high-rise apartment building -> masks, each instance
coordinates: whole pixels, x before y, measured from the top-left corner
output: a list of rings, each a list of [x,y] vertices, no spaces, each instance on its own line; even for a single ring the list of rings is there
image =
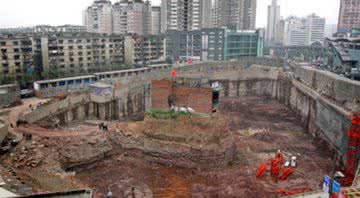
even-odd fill
[[[143,2],[144,1],[126,0],[122,0],[118,2],[113,5],[110,1],[102,0],[96,0],[93,5],[87,8],[84,12],[84,23],[86,27],[88,32],[101,33],[105,33],[109,34],[113,33],[120,34],[124,34],[129,33],[142,35],[151,33],[151,6],[149,1]]]
[[[276,35],[276,44],[283,45],[284,39],[284,34],[285,24],[285,20],[283,19],[281,19],[278,24],[277,26]]]
[[[152,35],[156,35],[160,34],[161,30],[161,7],[159,6],[153,6],[151,9],[151,33]]]
[[[340,7],[338,23],[338,31],[341,32],[351,32],[352,27],[353,28],[360,28],[360,0],[341,0]]]
[[[213,25],[216,27],[227,27],[232,29],[249,30],[255,30],[256,24],[256,8],[257,0],[215,0],[214,4],[213,13]]]
[[[83,23],[86,28],[88,32],[99,33],[105,33],[109,34],[113,33],[113,9],[111,1],[107,0],[95,0],[93,4],[86,9],[83,13]]]
[[[326,19],[318,16],[314,14],[312,14],[306,17],[307,40],[307,45],[311,45],[312,43],[317,42],[323,43],[325,34],[325,29]]]
[[[114,5],[114,13],[113,17],[114,25],[114,33],[121,34],[128,33],[137,34],[141,35],[148,34],[150,29],[150,18],[151,8],[148,3],[136,2],[128,1],[124,1],[119,2]]]
[[[204,0],[202,3],[202,26],[200,27],[205,28],[211,28],[213,27],[212,22],[212,0]]]
[[[285,20],[284,31],[284,45],[291,46],[297,45],[298,46],[305,46],[310,45],[316,42],[322,43],[324,39],[325,23],[325,18],[322,18],[313,14],[304,18],[290,17]]]
[[[266,33],[266,38],[265,38],[268,45],[272,45],[276,43],[277,39],[277,32],[280,21],[280,7],[281,6],[277,5],[277,0],[272,0],[272,4],[269,6],[268,7],[267,26]]]
[[[162,0],[161,7],[161,32],[165,32],[168,30],[189,31],[194,30],[198,30],[211,24],[211,14],[209,9],[206,13],[206,8],[211,8],[211,0]]]

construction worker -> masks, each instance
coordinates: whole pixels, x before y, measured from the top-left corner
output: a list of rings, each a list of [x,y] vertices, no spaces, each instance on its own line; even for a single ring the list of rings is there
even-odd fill
[[[106,198],[112,198],[113,196],[113,194],[109,188],[108,190],[108,194],[107,192]]]
[[[108,131],[108,126],[106,122],[103,124],[103,131],[106,132]]]
[[[102,121],[99,125],[98,125],[100,130],[103,130],[104,124]]]

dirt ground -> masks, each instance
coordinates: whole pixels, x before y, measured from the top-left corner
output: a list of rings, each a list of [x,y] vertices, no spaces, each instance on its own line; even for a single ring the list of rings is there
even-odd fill
[[[227,128],[234,135],[239,158],[237,163],[230,163],[225,167],[210,167],[203,165],[193,168],[178,167],[174,164],[160,164],[147,160],[145,153],[134,150],[127,150],[98,162],[75,168],[77,181],[94,189],[96,197],[104,197],[110,188],[115,197],[155,197],[165,198],[180,197],[246,197],[250,198],[269,197],[280,197],[276,190],[281,189],[287,190],[303,188],[316,190],[320,189],[322,177],[330,173],[331,167],[330,153],[310,136],[301,125],[299,117],[285,106],[275,100],[258,97],[243,97],[239,98],[226,98],[219,104],[219,112],[213,116],[229,120]],[[293,155],[297,156],[298,165],[293,174],[285,181],[274,182],[268,174],[262,179],[255,179],[255,172],[260,163],[267,162],[280,149],[284,154],[286,159]]]

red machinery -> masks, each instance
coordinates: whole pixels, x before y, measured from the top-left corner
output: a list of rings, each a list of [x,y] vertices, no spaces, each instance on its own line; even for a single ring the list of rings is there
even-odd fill
[[[282,196],[287,196],[299,194],[312,191],[312,189],[304,188],[306,189],[299,189],[285,190],[281,189],[277,190],[278,193],[284,195]]]
[[[281,169],[282,164],[284,160],[283,156],[281,152],[278,152],[274,158],[270,160],[270,174],[274,180],[286,180],[286,178],[294,172],[292,168],[287,168]],[[256,172],[256,177],[257,179],[262,178],[265,174],[267,169],[267,165],[266,163],[262,163],[258,168]]]
[[[281,175],[279,179],[282,180],[286,180],[287,177],[291,175],[294,171],[292,168],[285,168],[281,170]]]
[[[256,177],[257,179],[262,178],[265,174],[267,169],[267,165],[266,163],[262,163],[258,168],[256,172]]]
[[[348,142],[347,159],[345,171],[344,185],[346,186],[350,186],[354,180],[356,167],[357,163],[357,157],[360,144],[360,116],[359,114],[353,115],[351,115],[352,122],[351,123],[351,127],[347,135],[349,138]]]
[[[283,162],[283,154],[282,156],[281,152],[279,152],[275,155],[277,156],[273,159],[271,159],[271,162],[270,173],[273,178],[273,179],[278,180],[280,176],[281,166],[281,165]]]

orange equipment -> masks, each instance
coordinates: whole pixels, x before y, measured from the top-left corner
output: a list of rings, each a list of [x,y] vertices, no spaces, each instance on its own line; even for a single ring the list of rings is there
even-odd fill
[[[279,178],[280,168],[281,165],[279,160],[277,159],[271,159],[271,163],[270,172],[271,176],[276,180]]]
[[[294,171],[292,168],[285,168],[281,170],[281,175],[279,179],[282,180],[286,180],[287,177],[291,175]]]
[[[281,152],[279,151],[278,151],[275,157],[275,159],[271,159],[271,160],[270,164],[271,162],[270,172],[272,177],[276,180],[278,180],[280,175],[281,167],[281,165],[283,161],[283,156]]]
[[[312,189],[304,188],[306,189],[300,189],[286,190],[278,189],[277,192],[283,196],[287,196],[299,194],[312,191]]]
[[[262,178],[265,174],[267,169],[267,165],[266,163],[262,163],[258,168],[256,172],[256,177],[257,179]]]

